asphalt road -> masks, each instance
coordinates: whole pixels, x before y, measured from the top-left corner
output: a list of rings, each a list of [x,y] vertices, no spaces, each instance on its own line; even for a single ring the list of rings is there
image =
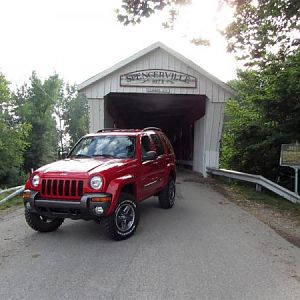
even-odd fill
[[[175,206],[170,210],[158,209],[157,198],[148,199],[141,206],[141,218],[137,232],[131,239],[117,243],[106,238],[98,225],[93,222],[67,220],[57,232],[44,234],[34,232],[25,224],[22,208],[1,218],[0,225],[0,299],[240,299],[300,299],[300,250],[283,239],[267,226],[235,205],[224,200],[222,196],[207,185],[188,181],[186,175],[179,177],[177,187],[178,193]]]

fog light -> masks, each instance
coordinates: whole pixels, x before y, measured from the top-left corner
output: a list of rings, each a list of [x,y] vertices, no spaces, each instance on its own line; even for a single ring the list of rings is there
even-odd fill
[[[99,215],[103,214],[103,210],[104,211],[102,207],[95,207],[94,210],[97,215]]]
[[[25,207],[28,209],[32,208],[31,207],[29,202],[26,202]]]

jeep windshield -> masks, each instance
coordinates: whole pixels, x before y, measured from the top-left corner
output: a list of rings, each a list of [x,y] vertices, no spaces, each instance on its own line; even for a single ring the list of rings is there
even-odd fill
[[[131,159],[135,158],[136,147],[135,146],[135,137],[127,136],[123,136],[108,135],[104,136],[94,136],[83,138],[75,147],[71,152],[68,157],[71,158],[81,158],[104,157],[125,159]]]

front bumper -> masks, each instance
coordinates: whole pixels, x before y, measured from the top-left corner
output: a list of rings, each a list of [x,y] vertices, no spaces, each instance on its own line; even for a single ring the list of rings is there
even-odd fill
[[[94,198],[104,198],[111,197],[111,195],[106,193],[100,193],[86,194],[81,197],[80,201],[72,201],[60,199],[44,199],[40,198],[38,192],[26,190],[28,197],[24,199],[24,206],[32,212],[40,215],[51,218],[61,218],[82,219],[89,220],[94,219],[98,219],[101,217],[106,215],[111,203],[112,202],[92,202],[91,199]]]

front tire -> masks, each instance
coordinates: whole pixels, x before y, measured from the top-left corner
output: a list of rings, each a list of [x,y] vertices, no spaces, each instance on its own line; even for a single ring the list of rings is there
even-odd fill
[[[25,218],[28,225],[34,230],[40,232],[51,232],[57,230],[61,225],[64,221],[64,219],[62,218],[49,219],[49,218],[41,216],[35,213],[30,212],[29,210],[25,208]]]
[[[133,235],[138,225],[139,219],[139,208],[136,202],[134,197],[130,194],[126,193],[121,193],[120,198],[119,196],[119,201],[113,214],[103,219],[103,223],[104,229],[106,233],[111,239],[119,241],[119,240],[123,240],[127,239]]]
[[[170,178],[167,185],[166,186],[159,194],[158,196],[159,198],[159,204],[161,208],[168,209],[172,208],[175,202],[175,193],[176,195],[175,181],[171,178]]]

